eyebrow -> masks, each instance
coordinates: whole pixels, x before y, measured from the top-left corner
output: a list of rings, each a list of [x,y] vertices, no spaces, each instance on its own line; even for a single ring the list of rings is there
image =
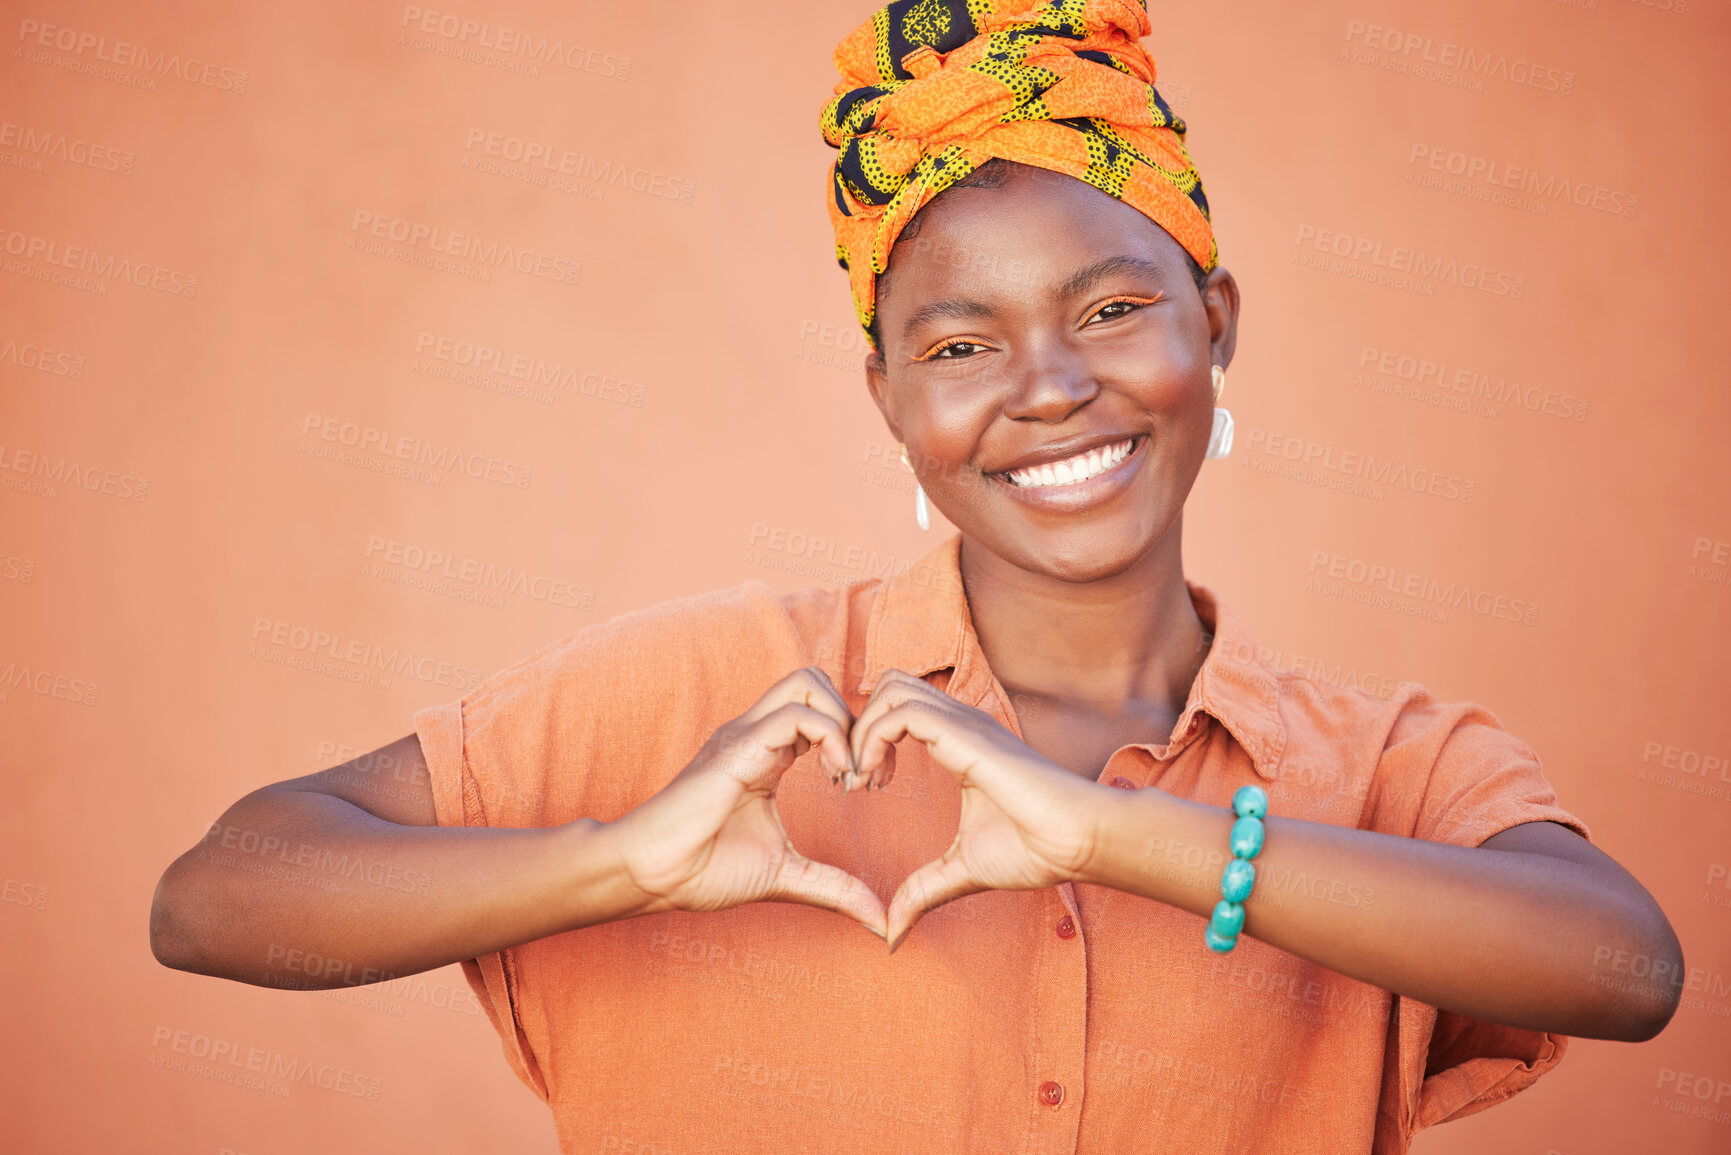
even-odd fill
[[[1115,275],[1126,274],[1160,277],[1164,272],[1163,266],[1154,260],[1126,255],[1118,255],[1100,259],[1074,272],[1058,286],[1058,296],[1068,298],[1082,294],[1100,281]],[[904,323],[903,336],[910,337],[919,326],[940,318],[965,319],[991,318],[997,311],[982,301],[959,298],[931,302],[915,310]]]
[[[931,302],[913,311],[904,323],[903,336],[908,338],[920,326],[930,321],[941,318],[967,319],[988,318],[995,315],[995,310],[983,302],[965,299],[952,299]]]
[[[1102,258],[1077,271],[1059,285],[1058,296],[1067,298],[1081,294],[1103,279],[1120,274],[1138,274],[1157,278],[1164,273],[1163,267],[1157,262],[1143,258],[1124,255]]]

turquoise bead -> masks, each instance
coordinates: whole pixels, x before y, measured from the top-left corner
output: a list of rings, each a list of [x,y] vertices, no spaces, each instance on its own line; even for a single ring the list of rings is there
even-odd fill
[[[1255,878],[1254,866],[1248,861],[1235,858],[1227,864],[1222,876],[1221,885],[1222,896],[1229,902],[1243,903],[1251,893]]]
[[[1221,936],[1229,938],[1236,937],[1243,927],[1245,919],[1245,911],[1241,904],[1222,900],[1215,905],[1208,927]]]
[[[1255,785],[1244,785],[1237,789],[1232,798],[1231,805],[1234,813],[1240,817],[1250,817],[1261,818],[1266,816],[1268,809],[1268,799],[1264,789]]]
[[[1246,816],[1237,819],[1232,826],[1230,836],[1230,850],[1235,859],[1250,859],[1256,857],[1262,848],[1264,839],[1264,825],[1258,817]]]
[[[1205,940],[1208,947],[1213,951],[1222,953],[1232,950],[1236,943],[1236,936],[1223,936],[1217,933],[1211,925],[1205,929]]]

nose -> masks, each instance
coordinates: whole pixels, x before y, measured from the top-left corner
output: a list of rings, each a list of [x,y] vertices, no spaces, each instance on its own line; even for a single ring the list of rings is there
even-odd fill
[[[1003,405],[1004,415],[1013,419],[1059,424],[1099,394],[1099,385],[1085,359],[1058,342],[1040,350],[1030,350],[1023,364],[1012,367],[1012,385]]]

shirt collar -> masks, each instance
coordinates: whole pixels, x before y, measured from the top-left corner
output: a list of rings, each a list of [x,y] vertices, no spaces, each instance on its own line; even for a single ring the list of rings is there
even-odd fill
[[[972,627],[959,568],[960,534],[955,534],[883,584],[874,604],[866,636],[863,669],[857,692],[869,696],[886,670],[896,668],[919,677],[943,669],[953,670],[952,685],[959,688],[982,674],[994,683]],[[1278,709],[1279,680],[1258,659],[1258,648],[1244,624],[1211,590],[1195,582],[1186,582],[1192,603],[1203,623],[1215,636],[1166,747],[1139,744],[1159,756],[1169,756],[1190,742],[1196,715],[1203,712],[1218,721],[1249,754],[1256,773],[1264,779],[1274,780],[1286,742],[1286,731]]]

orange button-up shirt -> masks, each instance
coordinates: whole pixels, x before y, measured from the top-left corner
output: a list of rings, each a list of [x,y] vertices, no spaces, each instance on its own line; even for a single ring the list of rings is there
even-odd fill
[[[847,918],[798,904],[758,903],[715,913],[665,913],[563,933],[463,964],[499,1032],[512,1070],[553,1109],[562,1150],[680,1155],[703,1151],[1341,1153],[1404,1151],[1416,1129],[1481,1110],[1521,1090],[1562,1059],[1565,1037],[1490,1025],[1394,995],[1245,936],[1230,954],[1207,950],[1200,916],[1107,886],[1067,884],[1043,890],[974,894],[927,914],[896,953]],[[823,667],[857,713],[886,669],[915,673],[1019,733],[1009,697],[989,668],[970,624],[953,538],[897,577],[779,595],[761,582],[653,607],[586,629],[497,674],[462,700],[415,715],[441,825],[527,827],[619,818],[664,787],[718,726],[748,709],[773,683],[803,664]],[[1558,804],[1533,752],[1478,705],[1439,702],[1409,683],[1388,699],[1266,666],[1240,620],[1202,585],[1188,591],[1213,643],[1167,744],[1120,747],[1098,780],[1224,806],[1239,784],[1263,784],[1272,814],[1468,846],[1519,823],[1549,819],[1588,832]],[[960,789],[915,741],[900,744],[895,779],[884,791],[841,793],[806,754],[787,771],[777,794],[785,828],[802,853],[857,875],[886,902],[902,879],[953,841]],[[1377,901],[1373,882],[1260,871],[1259,896],[1300,893],[1365,908]],[[1164,843],[1151,831],[1148,869],[1222,859],[1225,849]]]

